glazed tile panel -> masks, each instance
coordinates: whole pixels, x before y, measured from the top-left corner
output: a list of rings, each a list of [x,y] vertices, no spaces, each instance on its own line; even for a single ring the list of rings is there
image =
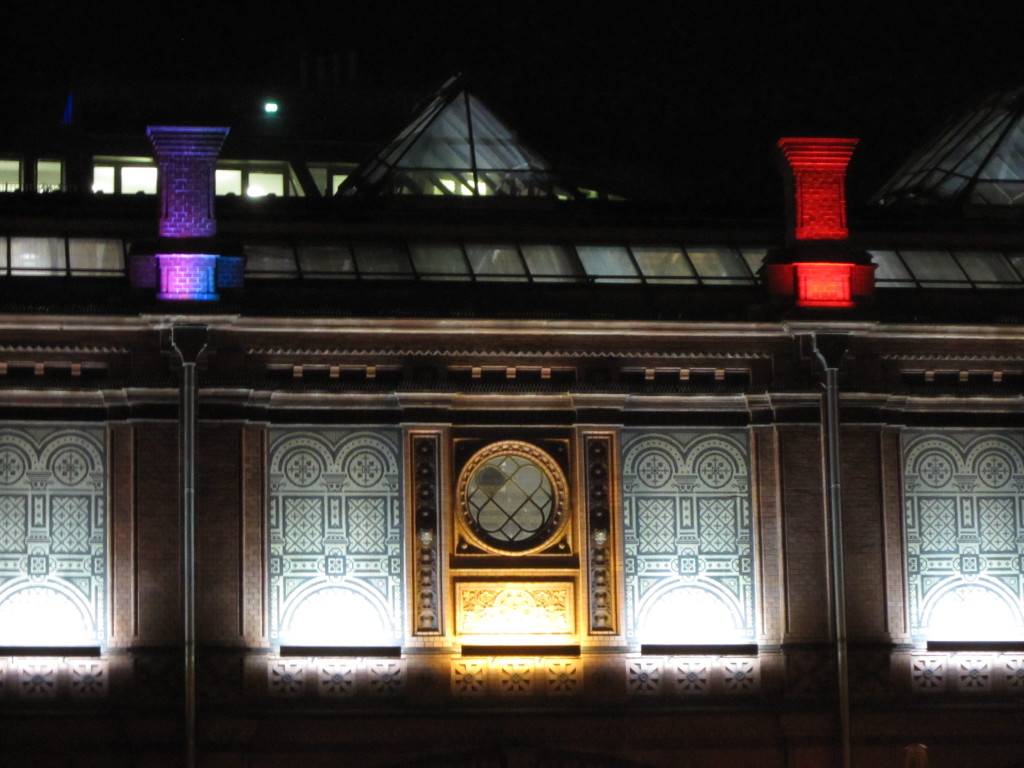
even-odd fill
[[[754,603],[749,439],[745,430],[637,430],[623,431],[623,493],[627,636],[632,643],[751,643],[756,636]]]
[[[270,483],[269,504],[271,641],[277,644],[314,645],[390,645],[402,642],[404,621],[403,550],[400,431],[386,428],[364,430],[279,428],[270,430]]]
[[[106,641],[107,569],[106,460],[105,428],[101,426],[7,426],[0,428],[0,636],[3,644],[30,646],[75,645],[101,645]]]
[[[1024,435],[1010,431],[933,430],[907,429],[904,434],[904,480],[910,627],[914,640],[996,640],[1019,639],[1024,633],[1024,584],[1022,580],[1024,545],[1024,511],[1020,502],[1024,484]]]

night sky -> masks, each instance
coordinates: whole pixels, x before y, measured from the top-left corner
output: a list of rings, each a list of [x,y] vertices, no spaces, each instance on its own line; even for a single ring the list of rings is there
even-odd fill
[[[474,90],[544,155],[586,167],[655,169],[672,180],[688,201],[728,198],[748,173],[754,185],[777,184],[770,148],[781,135],[842,135],[862,138],[851,172],[851,192],[861,194],[878,185],[944,117],[992,89],[1024,84],[1024,3],[942,2],[929,5],[903,2],[850,6],[840,3],[622,3],[605,12],[592,2],[379,2],[369,3],[86,3],[57,13],[54,2],[7,3],[0,56],[7,88],[65,87],[109,80],[298,84],[301,59],[339,54],[356,87],[430,91],[455,72],[464,72]]]

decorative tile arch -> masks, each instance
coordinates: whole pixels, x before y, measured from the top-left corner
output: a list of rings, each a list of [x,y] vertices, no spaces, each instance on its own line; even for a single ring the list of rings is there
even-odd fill
[[[907,429],[904,434],[905,513],[910,629],[914,640],[1002,640],[1024,638],[1024,507],[1020,501],[1024,485],[1024,434],[1008,431]]]
[[[274,428],[270,430],[269,464],[270,472],[269,525],[270,551],[270,639],[275,644],[302,645],[392,645],[402,643],[405,611],[400,431],[395,428],[352,429]]]
[[[106,438],[103,426],[12,425],[0,427],[0,644],[26,646],[104,645],[107,637],[107,579]]]
[[[661,430],[639,429],[623,431],[622,463],[626,585],[626,631],[632,643],[747,643],[756,639],[753,579],[753,535],[750,505],[750,473],[749,440],[746,430]]]

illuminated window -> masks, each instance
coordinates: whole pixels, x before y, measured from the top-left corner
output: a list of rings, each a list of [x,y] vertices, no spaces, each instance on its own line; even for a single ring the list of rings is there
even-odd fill
[[[242,171],[230,169],[215,169],[215,195],[241,195],[243,190]]]
[[[941,640],[988,641],[1024,639],[1024,578],[1019,565],[1024,554],[1024,508],[1020,494],[1024,484],[1024,435],[1008,431],[935,430],[909,429],[904,434],[904,471],[910,628],[915,641]]]
[[[158,173],[156,166],[128,166],[120,168],[121,194],[156,194]]]
[[[336,194],[352,172],[356,169],[357,165],[352,163],[308,163],[307,168],[319,192],[326,197],[330,197]]]
[[[103,427],[6,426],[0,429],[0,646],[98,646],[106,642],[107,587],[105,438]]]
[[[270,637],[274,644],[325,646],[399,646],[403,638],[405,608],[404,541],[400,431],[391,427],[368,430],[272,428],[269,447]]]
[[[550,455],[533,445],[518,441],[503,441],[486,446],[471,457],[460,474],[457,491],[461,515],[471,537],[486,550],[504,552],[523,552],[544,546],[559,532],[567,517],[567,485],[564,474]]]
[[[156,194],[158,190],[158,170],[150,159],[142,157],[97,157],[94,162],[92,191],[108,194]]]
[[[244,189],[247,197],[261,197],[270,195],[283,196],[285,191],[285,178],[282,173],[262,172],[250,172]]]
[[[0,159],[0,192],[14,192],[21,189],[21,170],[20,161],[15,159]]]
[[[623,431],[623,496],[627,621],[627,638],[635,644],[679,644],[750,643],[756,639],[753,545],[750,499],[749,438],[744,430],[662,430],[636,429]]]
[[[93,179],[92,190],[94,193],[115,194],[115,170],[113,166],[101,165],[96,165],[93,169]]]
[[[36,187],[37,191],[42,193],[59,191],[62,189],[63,165],[61,161],[49,160],[38,160],[36,167]]]

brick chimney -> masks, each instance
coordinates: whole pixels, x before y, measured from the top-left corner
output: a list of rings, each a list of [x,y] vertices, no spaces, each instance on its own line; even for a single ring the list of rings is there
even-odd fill
[[[154,148],[158,165],[162,213],[160,221],[160,236],[170,238],[214,237],[216,233],[216,220],[214,214],[214,174],[216,161],[229,129],[200,127],[163,127],[149,126],[147,134]]]
[[[846,212],[845,173],[858,140],[821,138],[783,138],[778,141],[779,154],[784,161],[787,197],[787,248],[769,254],[764,265],[769,290],[773,297],[784,302],[795,300],[796,307],[853,307],[874,293],[874,267],[867,252],[854,252],[849,246]]]
[[[211,301],[219,299],[218,288],[241,288],[245,262],[238,248],[227,247],[216,239],[217,225],[214,213],[216,161],[229,129],[217,127],[150,126],[146,132],[154,148],[158,166],[161,209],[158,241],[133,248],[131,275],[133,288],[157,288],[157,298],[163,300]]]

